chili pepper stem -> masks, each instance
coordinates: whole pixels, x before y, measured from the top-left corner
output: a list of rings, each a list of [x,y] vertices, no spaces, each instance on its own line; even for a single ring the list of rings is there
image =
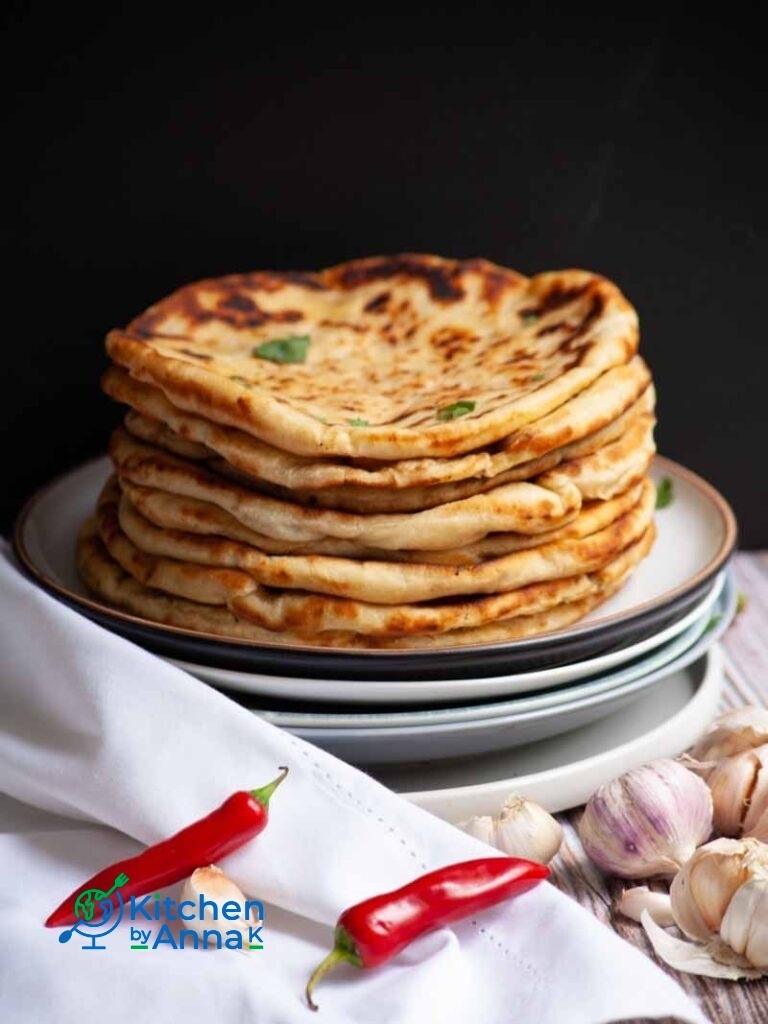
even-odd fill
[[[270,799],[275,790],[285,778],[289,771],[288,767],[281,766],[279,775],[270,783],[262,787],[250,791],[253,798],[267,807]]]
[[[337,926],[336,933],[336,941],[334,947],[315,969],[310,977],[306,987],[306,996],[309,1007],[316,1012],[320,1008],[314,1001],[312,997],[313,990],[318,981],[338,964],[344,962],[349,963],[357,967],[363,966],[362,959],[353,941],[343,928]]]

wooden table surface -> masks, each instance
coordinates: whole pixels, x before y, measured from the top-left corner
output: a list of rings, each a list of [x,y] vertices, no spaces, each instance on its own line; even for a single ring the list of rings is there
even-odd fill
[[[768,979],[729,981],[707,978],[673,970],[656,957],[641,925],[616,912],[615,903],[624,887],[643,884],[643,880],[625,881],[607,878],[591,864],[580,845],[576,830],[582,808],[556,815],[564,826],[565,838],[561,849],[551,865],[553,882],[582,904],[590,908],[597,917],[642,950],[680,983],[715,1024],[763,1024],[768,1021]],[[720,704],[722,710],[738,706],[768,703],[768,551],[752,552],[737,551],[731,560],[743,606],[720,641],[725,655],[725,677]],[[656,881],[645,881],[653,888],[664,888]],[[655,1024],[672,1024],[672,1019],[668,1019]]]

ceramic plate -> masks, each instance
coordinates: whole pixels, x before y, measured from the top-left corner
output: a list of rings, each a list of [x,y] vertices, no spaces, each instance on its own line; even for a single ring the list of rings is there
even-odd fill
[[[593,658],[541,670],[476,678],[470,675],[457,679],[362,680],[325,679],[320,686],[317,679],[240,672],[171,659],[172,663],[200,679],[221,689],[277,698],[284,708],[286,700],[304,700],[327,703],[340,703],[346,706],[376,704],[417,704],[482,698],[528,692],[562,685],[588,677],[592,678],[618,665],[631,664],[638,672],[644,669],[643,655],[658,649],[660,657],[674,657],[679,645],[670,648],[671,640],[678,639],[685,646],[696,633],[696,624],[708,620],[726,582],[727,570],[722,570],[700,602],[680,620],[637,643]]]
[[[737,597],[735,582],[729,575],[728,584],[715,606],[669,643],[632,663],[589,679],[504,700],[474,700],[468,704],[436,705],[412,708],[372,706],[361,710],[333,709],[307,702],[235,697],[238,702],[273,723],[291,731],[313,730],[320,736],[344,730],[387,732],[408,728],[434,733],[438,727],[477,723],[481,728],[497,718],[516,722],[553,715],[583,704],[598,705],[611,700],[613,691],[636,692],[694,661],[726,631],[735,616]]]
[[[82,521],[92,512],[99,491],[112,465],[106,456],[87,463],[56,479],[29,500],[15,523],[14,549],[25,571],[44,588],[104,626],[163,656],[242,671],[315,678],[389,679],[477,677],[531,671],[570,663],[636,643],[679,620],[703,598],[717,573],[723,568],[736,543],[736,520],[728,503],[708,482],[678,464],[657,455],[651,473],[657,483],[668,477],[675,500],[656,515],[658,536],[650,555],[639,565],[621,591],[572,627],[513,642],[432,649],[428,646],[407,651],[326,649],[280,642],[271,645],[232,640],[160,624],[115,610],[85,593],[74,567],[74,542]]]
[[[280,711],[254,711],[271,722],[354,765],[386,765],[474,757],[531,743],[557,735],[601,719],[633,703],[645,691],[658,685],[666,686],[704,655],[728,627],[735,613],[735,597],[727,611],[723,610],[710,628],[704,625],[698,640],[676,658],[632,679],[618,679],[578,684],[561,691],[468,708],[344,715],[302,714]]]
[[[632,702],[629,715],[624,707],[591,723],[547,739],[482,756],[452,761],[443,760],[416,766],[392,766],[368,771],[374,778],[412,802],[448,822],[459,823],[474,815],[496,814],[513,792],[531,798],[553,814],[583,805],[599,786],[628,770],[659,757],[676,757],[691,747],[718,713],[723,684],[723,655],[719,644],[713,644],[696,662],[666,678],[663,685],[652,687]]]

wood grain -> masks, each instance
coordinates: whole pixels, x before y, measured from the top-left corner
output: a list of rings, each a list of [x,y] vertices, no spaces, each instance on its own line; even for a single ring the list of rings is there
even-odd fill
[[[596,917],[654,960],[690,994],[714,1024],[762,1024],[768,1020],[768,977],[752,981],[727,981],[701,977],[673,970],[656,957],[641,925],[619,914],[614,908],[623,888],[629,885],[646,884],[655,889],[665,889],[665,883],[653,880],[624,881],[604,876],[586,856],[578,839],[577,825],[583,811],[582,807],[557,815],[564,828],[564,843],[551,865],[553,883],[594,913]],[[740,610],[720,642],[725,655],[726,674],[721,699],[721,710],[739,706],[768,703],[768,551],[736,551],[731,562],[741,601]],[[658,1020],[654,1024],[673,1024],[672,1019]],[[627,1021],[621,1024],[641,1024]]]

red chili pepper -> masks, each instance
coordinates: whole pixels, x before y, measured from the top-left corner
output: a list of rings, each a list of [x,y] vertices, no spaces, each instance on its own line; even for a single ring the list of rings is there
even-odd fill
[[[70,925],[93,914],[93,903],[87,895],[75,910],[79,897],[91,889],[98,900],[108,897],[118,887],[123,899],[143,895],[187,877],[198,867],[208,865],[236,850],[261,832],[267,826],[269,801],[274,791],[287,775],[288,767],[282,767],[278,776],[266,786],[250,791],[236,791],[211,813],[136,855],[107,866],[79,886],[45,921],[47,927]]]
[[[495,856],[450,864],[419,877],[396,890],[371,897],[344,910],[336,923],[334,948],[312,973],[306,988],[306,997],[311,1009],[318,1010],[311,992],[318,980],[338,963],[346,962],[361,968],[375,967],[391,959],[418,936],[479,911],[527,890],[550,875],[549,868],[545,864],[514,857]]]

